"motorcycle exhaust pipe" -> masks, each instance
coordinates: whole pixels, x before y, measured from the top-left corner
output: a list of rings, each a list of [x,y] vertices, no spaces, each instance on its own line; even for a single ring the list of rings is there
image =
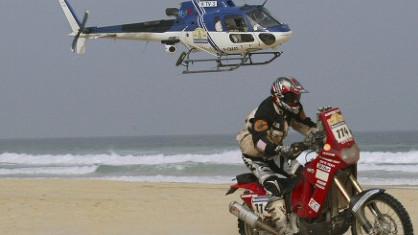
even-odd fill
[[[272,234],[279,235],[278,231],[277,231],[272,227],[262,222],[261,221],[261,220],[257,215],[247,208],[236,202],[235,201],[230,203],[229,208],[230,213],[237,217],[249,225],[253,228],[257,228],[263,230]]]

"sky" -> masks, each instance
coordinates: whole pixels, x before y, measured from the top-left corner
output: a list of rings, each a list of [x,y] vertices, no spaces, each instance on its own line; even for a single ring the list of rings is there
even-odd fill
[[[178,55],[168,55],[161,44],[127,41],[97,40],[88,42],[86,56],[75,56],[70,50],[72,38],[68,36],[70,29],[57,1],[1,0],[0,5],[0,27],[2,31],[0,39],[0,138],[45,138],[66,137],[229,134],[237,133],[243,126],[245,116],[269,95],[271,83],[278,77],[289,75],[296,77],[311,93],[304,95],[302,101],[308,114],[314,117],[318,107],[328,105],[341,107],[349,125],[355,131],[399,131],[418,130],[418,13],[418,1],[410,0],[354,0],[346,1],[324,0],[272,0],[266,5],[274,16],[292,27],[295,36],[281,49],[286,53],[279,60],[269,65],[241,69],[235,72],[197,75],[183,75],[180,68],[174,66]],[[87,26],[101,26],[161,19],[166,19],[165,8],[178,6],[181,1],[167,0],[150,1],[110,0],[69,0],[80,16],[87,8],[91,14]],[[262,1],[246,0],[253,5]],[[235,0],[240,6],[244,1]]]

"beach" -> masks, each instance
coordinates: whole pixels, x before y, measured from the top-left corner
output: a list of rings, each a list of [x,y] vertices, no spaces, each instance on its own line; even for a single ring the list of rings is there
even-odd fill
[[[229,185],[207,184],[155,183],[124,182],[96,180],[44,179],[40,180],[32,179],[2,179],[0,183],[0,234],[5,235],[126,235],[142,234],[163,235],[177,234],[182,235],[226,235],[237,234],[236,218],[230,215],[227,208],[230,201],[237,200],[239,193],[226,197],[225,193]],[[399,188],[388,188],[388,192],[400,200],[407,209],[413,222],[415,231],[417,231],[418,215],[418,190],[414,188]]]

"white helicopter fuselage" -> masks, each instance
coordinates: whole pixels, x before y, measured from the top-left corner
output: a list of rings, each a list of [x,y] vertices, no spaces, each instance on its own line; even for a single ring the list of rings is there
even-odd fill
[[[228,32],[212,32],[200,31],[198,32],[203,35],[196,36],[196,30],[194,31],[171,32],[159,33],[126,33],[104,34],[81,34],[79,38],[94,39],[107,38],[112,39],[160,42],[178,40],[188,48],[196,51],[206,52],[213,55],[226,54],[244,54],[257,51],[269,49],[275,49],[288,42],[293,32],[279,32],[271,33],[276,39],[272,45],[267,45],[260,39],[259,35],[267,32],[236,32],[232,33]],[[254,40],[240,41],[240,40],[243,36],[252,38]],[[208,42],[208,35],[213,40],[213,44],[212,44]],[[214,43],[217,47],[213,47]],[[75,36],[72,33],[71,36]]]
[[[275,49],[279,47],[288,41],[291,35],[291,32],[281,33],[273,33],[276,39],[275,43],[271,45],[267,45],[259,39],[259,32],[244,33],[238,32],[231,33],[227,32],[206,32],[212,38],[213,42],[217,47],[216,49],[212,44],[206,42],[201,42],[197,41],[188,33],[181,35],[181,41],[186,45],[190,47],[216,55],[221,53],[226,54],[244,54],[257,51],[269,49]],[[252,38],[253,40],[244,41],[239,38],[245,37],[243,36]]]

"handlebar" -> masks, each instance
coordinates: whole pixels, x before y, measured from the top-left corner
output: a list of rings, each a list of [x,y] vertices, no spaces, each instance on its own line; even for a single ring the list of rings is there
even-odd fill
[[[304,143],[309,149],[316,150],[319,148],[322,148],[324,144],[324,140],[326,135],[325,132],[321,131],[317,131],[317,132],[312,133],[305,137]]]
[[[323,147],[325,134],[324,132],[318,131],[307,136],[303,142],[298,142],[291,144],[290,148],[289,155],[288,157],[291,159],[295,159],[303,152],[307,150],[310,150],[317,151]]]

